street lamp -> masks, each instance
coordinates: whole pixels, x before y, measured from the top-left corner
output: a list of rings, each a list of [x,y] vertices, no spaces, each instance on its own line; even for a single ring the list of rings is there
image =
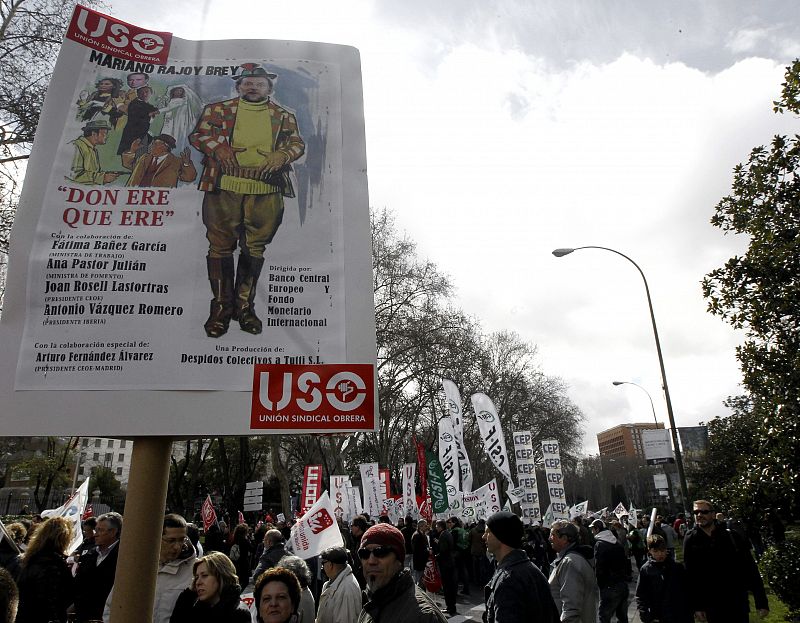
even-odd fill
[[[623,381],[613,381],[612,384],[616,386],[627,384],[633,385],[639,388],[646,393],[650,401],[653,415],[654,421],[658,426],[658,421],[656,415],[652,398],[649,392],[642,386],[637,383],[633,382]]]
[[[611,252],[622,257],[635,266],[643,279],[649,308],[662,379],[663,389],[667,408],[674,448],[675,457],[679,475],[684,508],[689,505],[688,490],[681,453],[679,446],[677,431],[668,387],[663,358],[649,287],[644,273],[637,263],[625,254],[610,248],[599,246],[589,245],[575,248],[558,248],[551,252],[554,256],[561,257],[583,249],[597,249]]]

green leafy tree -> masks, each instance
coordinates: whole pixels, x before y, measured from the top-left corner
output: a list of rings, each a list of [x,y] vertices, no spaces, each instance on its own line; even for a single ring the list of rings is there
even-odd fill
[[[746,340],[737,350],[745,387],[752,402],[752,413],[758,422],[756,445],[759,451],[738,470],[736,481],[744,496],[758,503],[797,512],[800,507],[800,176],[800,135],[775,136],[770,146],[760,146],[753,149],[747,162],[735,167],[732,193],[719,202],[711,223],[727,234],[745,235],[750,243],[744,255],[731,257],[724,266],[709,273],[701,284],[710,311],[745,332]],[[787,70],[781,98],[774,105],[775,112],[800,114],[800,61],[796,60]]]
[[[89,487],[90,494],[96,490],[100,490],[100,495],[105,498],[119,494],[121,490],[121,484],[110,467],[96,466],[91,471]]]

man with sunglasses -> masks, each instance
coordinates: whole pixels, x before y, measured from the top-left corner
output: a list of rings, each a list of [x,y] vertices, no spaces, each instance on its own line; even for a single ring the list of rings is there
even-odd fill
[[[696,500],[693,505],[695,527],[687,533],[684,542],[684,562],[687,572],[690,590],[689,600],[698,621],[710,623],[747,623],[749,619],[749,606],[748,593],[752,591],[759,616],[763,618],[768,614],[768,603],[762,579],[750,551],[750,544],[738,534],[721,525],[716,521],[712,504],[705,500]]]
[[[405,539],[400,530],[388,523],[380,523],[371,527],[363,534],[357,554],[362,563],[366,584],[366,599],[359,617],[359,623],[446,623],[446,618],[430,597],[415,584],[408,569],[404,569],[405,551]]]

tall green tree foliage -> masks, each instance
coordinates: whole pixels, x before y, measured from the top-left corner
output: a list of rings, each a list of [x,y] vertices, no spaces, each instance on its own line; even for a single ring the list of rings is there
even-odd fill
[[[760,146],[753,149],[747,162],[735,167],[732,193],[720,201],[711,222],[724,232],[748,236],[750,243],[745,255],[732,257],[721,267],[708,274],[702,284],[709,310],[745,332],[746,340],[737,350],[745,387],[752,402],[752,416],[758,420],[757,452],[737,473],[737,484],[745,495],[761,506],[779,506],[797,512],[800,507],[800,181],[800,135],[775,136],[770,146]],[[775,112],[800,114],[800,61],[796,60],[787,70],[781,98],[773,104]]]

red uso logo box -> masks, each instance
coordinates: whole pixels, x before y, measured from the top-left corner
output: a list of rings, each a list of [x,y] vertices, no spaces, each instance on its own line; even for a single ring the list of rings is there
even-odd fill
[[[71,21],[65,37],[96,50],[122,59],[158,65],[167,63],[172,34],[167,32],[150,31],[78,5],[73,13]],[[131,68],[121,66],[116,68],[133,71]]]
[[[254,370],[251,417],[251,429],[274,429],[307,430],[322,432],[329,430],[373,430],[375,423],[375,399],[374,366],[370,364],[337,364],[303,365],[257,364]]]

